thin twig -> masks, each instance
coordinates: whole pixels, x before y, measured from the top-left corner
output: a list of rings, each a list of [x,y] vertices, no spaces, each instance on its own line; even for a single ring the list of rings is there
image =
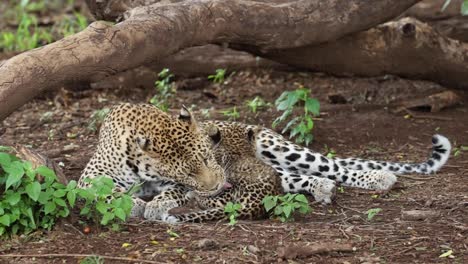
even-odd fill
[[[82,254],[27,254],[23,255],[19,254],[8,254],[4,255],[0,255],[0,258],[79,258],[94,257],[111,260],[116,260],[132,262],[150,263],[152,264],[161,263],[161,261],[154,261],[148,260],[138,259],[123,257],[115,257],[102,255]]]
[[[398,177],[411,179],[414,180],[418,180],[425,181],[436,178],[436,177],[431,176],[425,177],[417,177],[409,175],[398,175]]]

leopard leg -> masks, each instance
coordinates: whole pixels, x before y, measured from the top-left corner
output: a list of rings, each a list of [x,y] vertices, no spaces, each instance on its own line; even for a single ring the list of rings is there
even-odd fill
[[[168,188],[157,195],[149,202],[146,205],[143,217],[148,220],[164,220],[163,216],[168,214],[168,211],[173,208],[179,207],[184,205],[194,198],[193,192],[183,185],[177,184],[169,188]]]
[[[231,195],[226,195],[225,199],[231,196],[232,200],[214,198],[206,197],[208,201],[204,201],[204,204],[211,205],[216,205],[216,208],[212,208],[205,210],[183,214],[169,215],[170,214],[163,216],[163,221],[173,224],[183,222],[199,222],[212,221],[224,219],[227,217],[224,211],[224,206],[230,201],[234,203],[240,203],[241,207],[238,213],[238,219],[257,219],[265,216],[265,210],[262,203],[263,198],[268,195],[275,195],[279,192],[275,186],[261,182],[258,183],[246,184],[232,190],[226,191],[227,192],[231,192]]]
[[[301,175],[314,176],[326,178],[348,186],[377,190],[387,190],[391,188],[398,178],[392,173],[387,171],[375,170],[364,170],[360,171],[349,169],[341,165],[337,161],[286,140],[280,135],[268,129],[263,129],[256,142],[256,156],[264,162],[276,168],[281,168],[283,171]]]
[[[283,191],[292,193],[305,192],[313,195],[315,200],[326,204],[331,202],[334,197],[335,197],[336,191],[335,181],[325,178],[314,176],[303,175],[295,173],[288,172],[279,167],[278,168],[274,167],[280,175]]]

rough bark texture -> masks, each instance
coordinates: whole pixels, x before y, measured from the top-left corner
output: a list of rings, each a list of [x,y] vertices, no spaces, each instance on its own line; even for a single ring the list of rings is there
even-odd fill
[[[363,76],[375,76],[389,74],[419,79],[431,80],[453,88],[468,88],[468,44],[442,36],[426,24],[411,18],[404,18],[395,22],[390,22],[364,32],[360,32],[326,44],[289,49],[262,54],[265,57],[286,64],[329,73],[337,75],[351,74]]]
[[[305,0],[282,4],[247,1],[200,0],[166,5],[158,4],[131,9],[126,21],[113,25],[102,22],[95,22],[82,32],[46,46],[20,54],[0,64],[0,120],[41,92],[71,80],[98,80],[108,75],[135,67],[150,61],[158,60],[184,48],[203,44],[227,42],[254,48],[263,52],[320,43],[337,39],[347,34],[363,30],[386,21],[400,14],[418,0],[393,1],[389,0],[377,0],[370,3],[364,0],[338,1]],[[102,3],[109,1],[101,0],[93,2]]]

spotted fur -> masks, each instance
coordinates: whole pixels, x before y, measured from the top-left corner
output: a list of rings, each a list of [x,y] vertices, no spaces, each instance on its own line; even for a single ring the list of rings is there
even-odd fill
[[[451,146],[449,140],[441,135],[434,135],[432,139],[432,150],[430,158],[426,161],[421,163],[404,163],[381,161],[366,160],[354,158],[348,158],[342,159],[338,158],[332,159],[286,140],[280,135],[269,129],[264,128],[260,133],[260,138],[257,142],[257,157],[276,169],[281,174],[283,190],[287,192],[299,192],[304,191],[312,193],[317,200],[327,203],[331,200],[330,183],[322,181],[327,179],[349,186],[375,190],[389,190],[397,180],[396,175],[410,173],[428,174],[437,172],[445,164],[449,157]],[[322,182],[321,186],[315,182]],[[326,186],[322,192],[323,186]]]
[[[83,179],[96,177],[101,175],[112,178],[117,187],[117,191],[125,191],[135,184],[142,185],[141,191],[134,195],[134,207],[131,215],[138,216],[152,212],[145,212],[146,204],[141,198],[148,196],[154,196],[156,201],[169,194],[176,196],[187,195],[189,199],[193,192],[203,196],[219,193],[225,184],[225,174],[221,166],[216,162],[213,150],[214,143],[205,130],[200,128],[195,120],[187,109],[183,108],[178,118],[173,117],[151,105],[140,105],[122,104],[112,109],[106,117],[100,130],[99,141],[96,151],[84,170],[79,181],[79,186],[84,188],[88,185]]]

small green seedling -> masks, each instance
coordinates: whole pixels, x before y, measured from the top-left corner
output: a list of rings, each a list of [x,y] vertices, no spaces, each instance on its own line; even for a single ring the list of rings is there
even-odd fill
[[[463,152],[467,152],[468,150],[468,146],[461,145],[457,147],[454,147],[453,152],[453,156],[456,157],[460,156]]]
[[[87,257],[79,261],[79,264],[103,264],[105,263],[103,258],[99,256],[87,256]]]
[[[240,114],[237,110],[236,106],[232,107],[234,108],[227,109],[220,112],[225,116],[228,117],[229,120],[235,120],[239,118],[240,118]]]
[[[221,84],[223,83],[225,79],[226,69],[216,69],[216,73],[214,75],[210,75],[209,74],[208,79],[213,81],[213,83]]]
[[[266,211],[270,214],[271,217],[278,218],[283,222],[294,219],[292,217],[296,210],[302,214],[306,214],[312,211],[309,205],[306,197],[302,194],[293,194],[289,193],[282,196],[266,196],[262,201]]]
[[[97,110],[93,112],[90,118],[90,122],[88,124],[87,128],[91,131],[96,132],[103,122],[105,118],[110,111],[110,109],[108,108],[102,108],[104,109]]]
[[[367,219],[368,221],[372,221],[372,220],[376,215],[382,211],[382,209],[380,208],[371,208],[373,209],[369,209],[366,213],[367,213]]]
[[[270,106],[270,103],[266,102],[265,100],[258,96],[257,95],[254,99],[246,101],[246,105],[251,112],[253,113],[257,113],[257,110],[259,110],[267,107]]]
[[[301,115],[290,120],[281,132],[284,133],[289,130],[291,138],[296,136],[296,143],[303,143],[307,145],[311,143],[313,139],[313,136],[311,132],[314,126],[313,116],[318,116],[320,107],[319,101],[317,99],[309,97],[310,90],[301,86],[300,88],[293,91],[289,91],[283,92],[279,98],[274,102],[278,111],[283,111],[282,115],[274,120],[272,127],[274,128],[279,124],[283,122],[293,113],[294,107],[300,104],[303,104],[303,110]]]
[[[179,238],[180,236],[180,235],[171,229],[167,229],[167,231],[166,231],[168,235],[172,238]]]
[[[158,75],[158,79],[155,83],[155,89],[157,90],[157,94],[150,99],[150,103],[156,106],[162,110],[167,112],[169,108],[169,100],[175,95],[176,91],[175,85],[172,81],[174,75],[169,72],[171,71],[167,68],[164,68]]]
[[[237,220],[236,220],[239,215],[240,210],[242,209],[242,205],[238,203],[236,203],[228,202],[225,206],[224,211],[228,216],[229,221],[229,225],[235,225],[237,222]]]

